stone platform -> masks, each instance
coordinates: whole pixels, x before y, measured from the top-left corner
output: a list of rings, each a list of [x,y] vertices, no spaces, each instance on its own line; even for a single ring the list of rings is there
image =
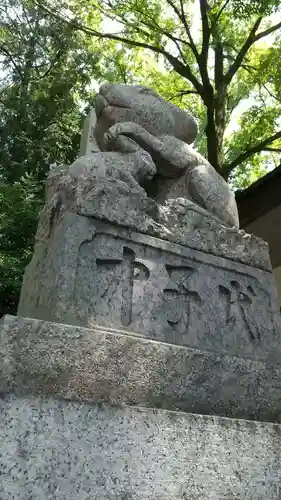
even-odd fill
[[[40,395],[90,403],[149,407],[203,414],[281,423],[281,365],[243,358],[229,356],[146,339],[121,331],[99,328],[89,329],[18,317],[6,316],[0,328],[0,392],[7,393],[12,392],[18,396],[29,394],[36,396]]]
[[[1,500],[104,500],[280,500],[281,488],[281,426],[277,425],[168,411],[125,407],[120,408],[55,400],[51,398],[16,398],[10,395],[0,400],[1,417],[0,436],[0,496]]]
[[[1,500],[66,500],[72,498],[82,500],[280,500],[281,486],[281,425],[264,421],[281,422],[281,366],[262,361],[228,356],[147,339],[132,333],[98,327],[90,329],[25,318],[5,316],[0,327],[0,496]]]

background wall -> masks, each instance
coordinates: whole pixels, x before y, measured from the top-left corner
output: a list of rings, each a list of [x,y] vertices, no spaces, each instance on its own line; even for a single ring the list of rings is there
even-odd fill
[[[281,266],[278,267],[273,270],[273,271],[275,278],[277,286],[278,292],[279,302],[280,308],[281,306]]]

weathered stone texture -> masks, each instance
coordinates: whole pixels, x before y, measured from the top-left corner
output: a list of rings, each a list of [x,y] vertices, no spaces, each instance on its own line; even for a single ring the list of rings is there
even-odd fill
[[[48,394],[54,397],[94,403],[106,402],[112,405],[134,405],[250,419],[281,422],[281,366],[253,360],[216,354],[148,340],[121,332],[99,328],[87,329],[23,318],[6,316],[0,331],[0,392],[13,392],[19,396],[27,394],[40,395]]]
[[[225,226],[219,220],[197,204],[185,198],[171,198],[161,205],[148,196],[144,188],[140,186],[130,169],[142,163],[142,175],[149,177],[153,174],[154,165],[147,153],[142,154],[138,152],[119,157],[114,153],[103,153],[98,157],[93,155],[80,158],[70,167],[62,166],[52,169],[47,179],[46,204],[40,216],[37,239],[42,237],[42,231],[51,230],[66,212],[100,219],[192,248],[220,256],[263,269],[271,270],[268,246],[266,242],[255,236],[247,234],[242,230]]]
[[[68,500],[72,498],[79,500],[266,500],[279,500],[281,484],[281,427],[276,425],[161,411],[126,408],[112,408],[35,398],[22,399],[11,396],[0,401],[1,415],[0,438],[0,468],[1,472],[0,493],[1,500]]]
[[[94,130],[96,123],[96,115],[95,110],[96,109],[92,108],[89,113],[84,122],[83,129],[81,135],[80,145],[79,156],[90,155],[96,153],[99,149],[94,136]]]
[[[54,228],[49,238],[38,241],[34,256],[26,271],[19,306],[19,315],[89,327],[100,325],[132,331],[154,339],[227,354],[262,359],[280,359],[280,344],[279,317],[275,284],[272,274],[267,272],[151,237],[74,214],[66,214]]]
[[[234,228],[229,228],[219,223],[217,219],[209,214],[204,209],[193,203],[185,198],[178,198],[174,199],[170,199],[163,205],[159,207],[158,223],[166,230],[162,232],[157,228],[152,227],[149,233],[162,238],[191,248],[246,264],[255,267],[266,270],[271,270],[272,268],[270,260],[268,244],[266,242],[254,235],[245,233],[245,231]]]
[[[95,135],[101,150],[105,150],[104,137],[108,130],[113,124],[120,123],[128,123],[133,122],[141,126],[149,133],[155,136],[161,136],[165,135],[170,136],[189,144],[195,140],[197,133],[197,126],[193,117],[183,110],[161,98],[156,92],[147,87],[107,83],[101,86],[95,102],[95,107],[97,118],[97,123],[95,129]]]

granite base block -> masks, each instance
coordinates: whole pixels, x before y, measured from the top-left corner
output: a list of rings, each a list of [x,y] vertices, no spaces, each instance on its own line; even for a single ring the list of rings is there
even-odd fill
[[[132,408],[119,408],[62,401],[56,401],[51,398],[20,398],[10,395],[0,401],[1,420],[0,433],[0,496],[1,500],[105,500],[280,500],[281,488],[281,426],[277,425],[188,414],[159,410]]]
[[[0,328],[0,392],[5,393],[12,392],[19,396],[27,394],[38,395],[49,395],[54,397],[91,403],[102,403],[159,408],[189,412],[273,422],[281,422],[281,366],[244,358],[234,357],[159,342],[117,331],[99,328],[89,329],[25,318],[6,316]]]

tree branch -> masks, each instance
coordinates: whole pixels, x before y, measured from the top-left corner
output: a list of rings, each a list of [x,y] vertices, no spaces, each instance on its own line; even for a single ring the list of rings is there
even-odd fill
[[[186,64],[187,64],[186,61],[186,59],[183,52],[182,52],[181,48],[179,44],[179,42],[174,41],[175,44],[181,57],[183,62]]]
[[[196,58],[197,62],[199,61],[199,53],[196,46],[191,34],[190,28],[187,22],[185,13],[184,8],[183,0],[180,0],[181,15],[181,19],[185,28],[189,41],[191,45],[192,50]]]
[[[208,93],[213,94],[213,90],[211,84],[208,72],[208,62],[209,44],[211,31],[210,30],[208,19],[208,7],[207,0],[200,0],[200,6],[202,29],[202,46],[200,56],[200,62],[199,67],[203,84],[207,87]]]
[[[183,95],[181,96],[186,95],[193,94],[198,95],[198,92],[194,90],[184,90],[177,92],[177,95]]]
[[[281,154],[281,148],[275,148],[265,147],[263,150],[263,151],[276,152],[278,153],[279,151]]]
[[[174,4],[172,0],[166,0],[166,1],[171,8],[172,8],[174,12],[177,16],[180,21],[184,23],[181,12],[179,10],[175,4]]]
[[[191,33],[190,29],[186,20],[186,16],[184,11],[184,7],[183,0],[180,0],[180,12],[177,8],[173,3],[172,0],[166,0],[168,4],[172,7],[177,14],[181,22],[182,22],[188,37],[189,43],[192,51],[195,57],[198,64],[200,65],[200,57],[195,43],[191,35]]]
[[[197,91],[195,90],[182,90],[177,92],[168,98],[171,100],[172,100],[176,97],[182,97],[186,95],[199,95]]]
[[[4,55],[8,58],[14,67],[17,73],[20,77],[22,80],[22,73],[19,67],[15,61],[13,55],[8,51],[10,50],[6,49],[2,44],[0,47],[0,54],[2,50]]]
[[[167,2],[173,9],[184,26],[189,40],[189,44],[193,54],[197,62],[201,76],[202,82],[208,86],[210,86],[210,81],[208,75],[207,68],[207,64],[209,41],[207,45],[207,50],[203,55],[203,47],[200,55],[192,36],[190,29],[187,23],[185,15],[184,8],[183,0],[180,0],[180,5],[181,10],[178,9],[172,0],[166,0]],[[199,0],[206,4],[206,0]],[[209,31],[208,18],[207,20],[207,26]],[[204,28],[203,31],[203,38],[204,36]],[[208,39],[209,39],[210,34],[209,32]],[[207,15],[207,9],[206,12]]]
[[[56,64],[59,60],[61,58],[62,54],[61,50],[58,50],[56,55],[54,59],[51,63],[49,67],[42,75],[38,76],[39,79],[43,79],[49,75]]]
[[[177,58],[160,46],[154,45],[144,42],[140,42],[133,40],[111,33],[103,33],[83,25],[72,19],[62,18],[54,12],[35,0],[36,5],[53,17],[65,23],[70,25],[74,28],[92,36],[102,39],[109,39],[121,42],[132,47],[136,47],[145,48],[162,55],[166,57],[166,58],[177,73],[190,81],[198,93],[202,95],[203,91],[203,87],[202,85],[192,71],[189,65],[183,63]]]
[[[184,61],[184,58],[182,52],[178,44],[180,43],[188,46],[190,49],[191,47],[190,43],[185,40],[174,35],[165,30],[149,16],[143,11],[138,9],[138,13],[139,13],[145,18],[149,20],[142,20],[142,24],[151,29],[165,36],[175,43],[182,57]],[[134,23],[129,22],[124,16],[125,15],[118,14],[118,21],[126,27],[130,27],[134,30],[149,38],[149,33],[145,31]],[[99,11],[112,20],[115,20],[115,17],[105,10],[99,7]]]
[[[221,85],[223,82],[223,61],[224,57],[223,52],[223,47],[222,45],[219,41],[215,47],[215,66],[214,70],[215,76],[215,87],[217,91],[220,89]]]
[[[197,91],[195,90],[183,90],[171,95],[169,93],[168,98],[171,101],[176,98],[181,98],[185,96],[186,95],[199,95]]]
[[[280,103],[281,103],[281,99],[279,98],[271,92],[265,84],[261,82],[260,84],[273,99]],[[253,72],[251,71],[257,71],[258,69],[259,68],[246,64],[241,64],[241,68],[242,68],[251,73]],[[228,58],[230,57],[228,56],[224,56]],[[261,98],[261,94],[260,97],[262,101],[263,99]]]
[[[213,24],[216,24],[218,21],[221,15],[227,6],[230,1],[231,0],[226,0],[224,4],[222,6],[215,18],[213,22]]]
[[[278,23],[270,27],[262,32],[258,33],[255,38],[254,43],[264,37],[265,37],[270,34],[276,31],[280,28],[281,28],[281,22]]]
[[[257,67],[247,64],[244,63],[239,66],[249,72],[253,71],[257,71],[258,69]],[[224,59],[227,59],[233,62],[235,59],[235,57],[227,54],[225,54],[223,55]]]
[[[238,53],[233,63],[230,67],[228,71],[225,75],[224,78],[227,85],[229,84],[241,65],[245,56],[249,50],[250,48],[256,40],[255,37],[256,32],[259,27],[262,20],[262,16],[259,16],[256,21],[252,28],[251,28],[249,36],[244,44]]]
[[[209,46],[210,33],[210,29],[208,19],[207,9],[208,9],[207,1],[205,0],[200,0],[200,10],[201,14],[202,30],[202,43],[201,56],[204,60],[207,65],[207,63]]]
[[[270,144],[281,137],[281,131],[278,131],[278,132],[257,144],[251,148],[247,151],[241,154],[233,161],[222,169],[223,173],[226,173],[226,177],[232,170],[243,162],[247,160],[257,153],[262,152],[260,151],[266,150],[265,148]]]
[[[256,21],[250,32],[250,34],[248,38],[239,52],[233,64],[229,69],[225,77],[226,83],[229,84],[233,77],[236,73],[241,65],[245,56],[253,44],[262,38],[278,30],[281,26],[281,22],[280,22],[273,26],[257,34],[256,33],[260,25],[263,18],[262,16],[259,16]]]
[[[262,83],[262,87],[266,90],[268,94],[278,102],[280,103],[281,101],[278,97],[271,92],[264,83]]]

